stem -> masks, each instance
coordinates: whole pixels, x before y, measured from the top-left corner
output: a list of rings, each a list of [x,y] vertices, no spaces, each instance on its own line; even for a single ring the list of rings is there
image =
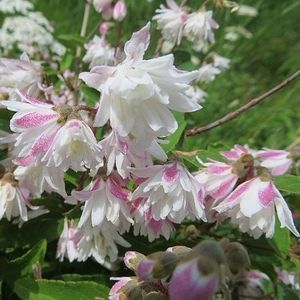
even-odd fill
[[[83,19],[81,29],[80,36],[83,37],[85,36],[87,30],[88,20],[89,20],[90,8],[91,4],[88,2],[86,2],[85,7]],[[81,46],[78,46],[76,52],[76,56],[77,58],[80,57],[81,53]]]
[[[193,136],[210,130],[214,128],[222,125],[236,118],[243,113],[251,109],[257,105],[261,103],[266,99],[277,92],[284,88],[293,81],[299,77],[300,77],[300,70],[299,70],[290,76],[285,80],[270,90],[266,92],[260,96],[254,98],[249,101],[243,106],[236,110],[229,113],[223,117],[205,126],[201,127],[196,127],[186,131],[186,135],[189,136]]]

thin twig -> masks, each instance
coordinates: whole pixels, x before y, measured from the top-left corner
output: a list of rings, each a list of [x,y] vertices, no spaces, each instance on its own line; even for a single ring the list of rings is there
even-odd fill
[[[299,77],[300,77],[300,70],[299,70],[293,74],[285,80],[270,90],[260,96],[256,97],[252,99],[247,103],[243,106],[236,110],[229,113],[223,117],[205,126],[201,127],[196,127],[186,131],[186,135],[189,136],[193,136],[212,129],[230,121],[236,118],[243,113],[251,109],[257,105],[261,103],[267,98],[279,91],[285,87],[290,83]]]

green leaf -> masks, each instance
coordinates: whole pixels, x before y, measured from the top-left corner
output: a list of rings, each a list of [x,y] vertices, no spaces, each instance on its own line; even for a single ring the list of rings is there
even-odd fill
[[[180,140],[181,137],[186,127],[186,122],[184,118],[184,114],[180,113],[175,113],[175,116],[178,123],[179,124],[178,128],[175,133],[171,135],[167,138],[164,140],[168,141],[168,144],[163,144],[162,147],[165,151],[167,153],[175,149],[176,146]]]
[[[42,240],[38,243],[30,250],[22,256],[10,261],[3,261],[0,266],[0,268],[4,269],[0,272],[0,276],[4,279],[12,281],[18,278],[23,277],[29,274],[32,274],[35,265],[42,262],[46,253],[47,245],[46,240]]]
[[[278,188],[283,191],[287,191],[285,192],[300,194],[300,176],[288,175],[283,175],[285,176],[281,176],[275,177],[275,183]]]
[[[73,55],[70,51],[66,51],[66,52],[63,57],[60,63],[60,70],[63,71],[64,71],[70,68],[72,64],[74,58]]]
[[[61,34],[57,37],[59,40],[66,41],[74,43],[78,45],[83,45],[85,42],[85,38],[80,36],[81,35],[75,34]]]
[[[206,161],[209,159],[211,159],[219,161],[224,161],[224,159],[221,155],[218,150],[201,150],[203,149],[199,150],[199,154],[198,155],[201,160]]]
[[[100,97],[100,93],[96,90],[87,86],[88,85],[82,84],[80,87],[80,91],[84,94],[85,98],[85,100],[86,104],[90,107],[94,107],[97,102],[98,102]]]
[[[279,256],[281,256],[285,257],[288,255],[291,242],[289,230],[286,228],[281,228],[279,222],[276,218],[275,233],[272,239],[268,239],[269,244],[272,246]]]
[[[68,282],[52,280],[42,280],[24,279],[20,279],[15,282],[14,288],[14,292],[23,300],[80,300],[103,299],[108,299],[109,288],[103,285],[94,282],[80,281]]]
[[[299,300],[299,293],[298,293],[282,283],[278,283],[276,287],[277,291],[276,299],[279,300],[287,300],[285,299],[294,300]]]

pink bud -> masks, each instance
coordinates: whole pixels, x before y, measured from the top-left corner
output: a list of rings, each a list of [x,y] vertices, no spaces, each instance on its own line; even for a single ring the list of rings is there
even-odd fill
[[[137,268],[136,273],[139,278],[144,281],[150,280],[154,279],[153,278],[152,272],[155,265],[155,262],[149,259],[143,259],[139,264]]]
[[[99,32],[103,35],[105,36],[107,34],[110,27],[111,26],[109,22],[102,22],[104,23],[100,24],[99,28]]]
[[[123,20],[127,14],[127,10],[126,6],[124,2],[120,0],[115,5],[113,11],[113,16],[114,20],[119,21],[119,22]]]
[[[215,262],[206,257],[200,257],[194,259],[190,261],[185,262],[177,266],[174,272],[170,282],[169,289],[169,294],[170,300],[179,300],[186,299],[187,294],[189,300],[208,300],[212,299],[213,295],[217,292],[219,284],[219,275],[217,269],[218,268]]]

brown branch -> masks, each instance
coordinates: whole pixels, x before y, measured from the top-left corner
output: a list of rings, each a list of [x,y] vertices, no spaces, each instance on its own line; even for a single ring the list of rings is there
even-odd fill
[[[285,80],[270,90],[263,94],[250,100],[250,101],[243,106],[236,110],[229,113],[223,117],[205,126],[201,127],[196,127],[186,131],[186,135],[189,136],[193,136],[212,129],[230,121],[236,118],[243,113],[251,109],[257,105],[261,103],[267,98],[274,94],[285,87],[290,83],[299,77],[300,77],[300,70],[299,70],[293,74]]]

